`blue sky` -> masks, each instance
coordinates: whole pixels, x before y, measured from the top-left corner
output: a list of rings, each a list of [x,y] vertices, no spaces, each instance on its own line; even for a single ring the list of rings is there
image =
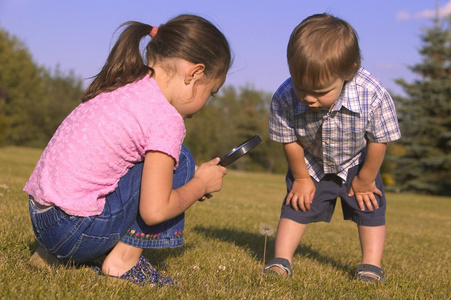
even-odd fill
[[[316,13],[327,12],[344,19],[353,25],[358,33],[363,56],[363,66],[378,77],[386,87],[395,93],[402,93],[402,89],[393,80],[401,77],[410,82],[416,78],[407,67],[422,61],[418,51],[421,46],[420,36],[425,28],[430,28],[433,24],[431,20],[435,13],[436,3],[440,4],[440,14],[445,15],[451,13],[451,1],[447,0],[293,0],[229,0],[225,1],[209,0],[164,0],[160,1],[144,0],[123,1],[115,0],[0,0],[0,26],[19,38],[29,49],[35,61],[40,65],[52,69],[59,65],[60,69],[66,72],[73,71],[79,77],[85,80],[85,85],[90,82],[89,78],[99,72],[115,40],[114,31],[122,22],[134,20],[154,25],[158,25],[177,15],[184,13],[198,14],[213,22],[221,29],[228,39],[234,53],[235,61],[225,84],[240,87],[246,86],[271,93],[289,76],[285,53],[289,36],[294,27],[306,17]]]

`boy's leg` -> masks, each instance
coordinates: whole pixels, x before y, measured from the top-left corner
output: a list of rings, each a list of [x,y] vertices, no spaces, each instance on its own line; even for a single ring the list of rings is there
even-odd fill
[[[349,197],[348,194],[353,178],[358,175],[361,165],[349,169],[348,173],[348,177],[340,195],[342,201],[343,215],[345,220],[351,220],[357,224],[361,247],[362,255],[362,264],[357,268],[357,273],[364,272],[365,274],[363,277],[370,277],[382,281],[385,276],[381,267],[381,264],[384,250],[386,230],[385,223],[386,200],[382,178],[379,173],[375,180],[376,187],[382,192],[382,196],[375,195],[379,205],[379,208],[372,210],[361,210],[358,205],[355,197]],[[362,279],[362,276],[358,276],[361,280],[369,280],[368,278]]]
[[[384,250],[386,229],[385,225],[381,226],[367,226],[359,225],[358,228],[359,235],[362,252],[362,264],[367,264],[374,265],[380,268],[383,254]]]
[[[276,236],[275,247],[275,257],[280,258],[286,259],[292,264],[293,255],[301,240],[307,225],[298,223],[289,219],[281,218],[279,222],[278,228]],[[272,267],[271,270],[276,272],[281,275],[286,275],[284,270],[283,270],[278,267]]]
[[[295,211],[291,205],[286,205],[286,197],[283,201],[280,219],[276,236],[275,249],[275,258],[287,259],[291,266],[294,253],[300,242],[305,232],[308,223],[317,222],[330,222],[334,209],[336,201],[336,193],[337,185],[341,182],[336,176],[330,175],[326,175],[319,183],[314,181],[316,192],[311,206],[311,210],[303,212],[299,210]],[[286,177],[287,193],[291,190],[294,179],[290,170],[289,170]],[[278,267],[271,267],[271,260],[268,264],[269,269],[283,275],[285,271]]]
[[[296,222],[289,219],[282,218],[280,219],[276,236],[275,247],[275,257],[279,257],[287,259],[291,263],[295,251],[299,244],[304,233],[306,228],[306,224],[301,224]]]

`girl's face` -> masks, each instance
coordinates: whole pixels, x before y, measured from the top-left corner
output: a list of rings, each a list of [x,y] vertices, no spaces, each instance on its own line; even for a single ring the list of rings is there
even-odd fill
[[[162,91],[164,95],[184,119],[189,118],[202,109],[210,97],[218,92],[220,88],[224,83],[226,78],[226,74],[217,78],[210,78],[205,75],[205,65],[201,64],[195,64],[182,59],[172,63],[177,66],[174,72],[167,72],[168,67],[162,63],[158,64],[148,65],[155,71],[151,74]]]
[[[299,86],[293,84],[296,97],[304,104],[308,106],[311,110],[319,110],[325,108],[330,108],[338,99],[341,93],[344,84],[344,80],[339,78],[330,84],[323,88],[316,90],[306,90]]]
[[[183,118],[191,118],[192,116],[203,108],[210,97],[215,95],[219,91],[220,87],[224,84],[225,80],[225,76],[220,78],[214,79],[204,79],[195,83],[192,88],[190,95],[188,95],[184,101],[181,101],[178,110]]]

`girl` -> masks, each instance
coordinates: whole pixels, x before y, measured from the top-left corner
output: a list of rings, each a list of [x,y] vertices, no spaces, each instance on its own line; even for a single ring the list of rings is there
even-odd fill
[[[174,281],[170,278],[161,277],[142,255],[143,248],[161,248],[181,246],[183,241],[184,211],[205,195],[220,190],[226,169],[218,165],[219,157],[199,166],[196,171],[192,155],[182,143],[185,135],[184,118],[189,118],[203,107],[210,96],[216,93],[223,84],[231,62],[231,52],[226,38],[216,27],[203,18],[192,15],[181,15],[158,27],[135,22],[127,22],[102,69],[88,88],[80,104],[62,123],[48,144],[24,189],[30,196],[29,204],[32,225],[40,247],[35,255],[45,259],[53,258],[59,261],[86,262],[106,254],[100,273],[142,284],[172,285]],[[142,38],[148,35],[152,38],[146,48],[146,65],[141,56],[139,46]]]

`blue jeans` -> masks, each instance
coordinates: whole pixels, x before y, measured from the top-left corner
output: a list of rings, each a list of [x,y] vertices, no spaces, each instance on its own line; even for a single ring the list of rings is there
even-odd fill
[[[154,226],[149,226],[145,224],[139,214],[139,206],[141,182],[143,163],[139,163],[133,167],[121,178],[115,191],[106,197],[106,202],[103,212],[99,215],[87,217],[81,217],[69,215],[57,207],[52,207],[48,209],[39,209],[30,198],[29,205],[32,226],[39,244],[49,252],[66,261],[85,262],[96,258],[107,253],[120,241],[126,244],[141,248],[161,248],[178,247],[183,244],[184,222],[184,213],[172,219]],[[187,183],[193,176],[195,168],[194,160],[189,150],[183,144],[179,161],[179,165],[174,172],[173,188],[175,189]]]

